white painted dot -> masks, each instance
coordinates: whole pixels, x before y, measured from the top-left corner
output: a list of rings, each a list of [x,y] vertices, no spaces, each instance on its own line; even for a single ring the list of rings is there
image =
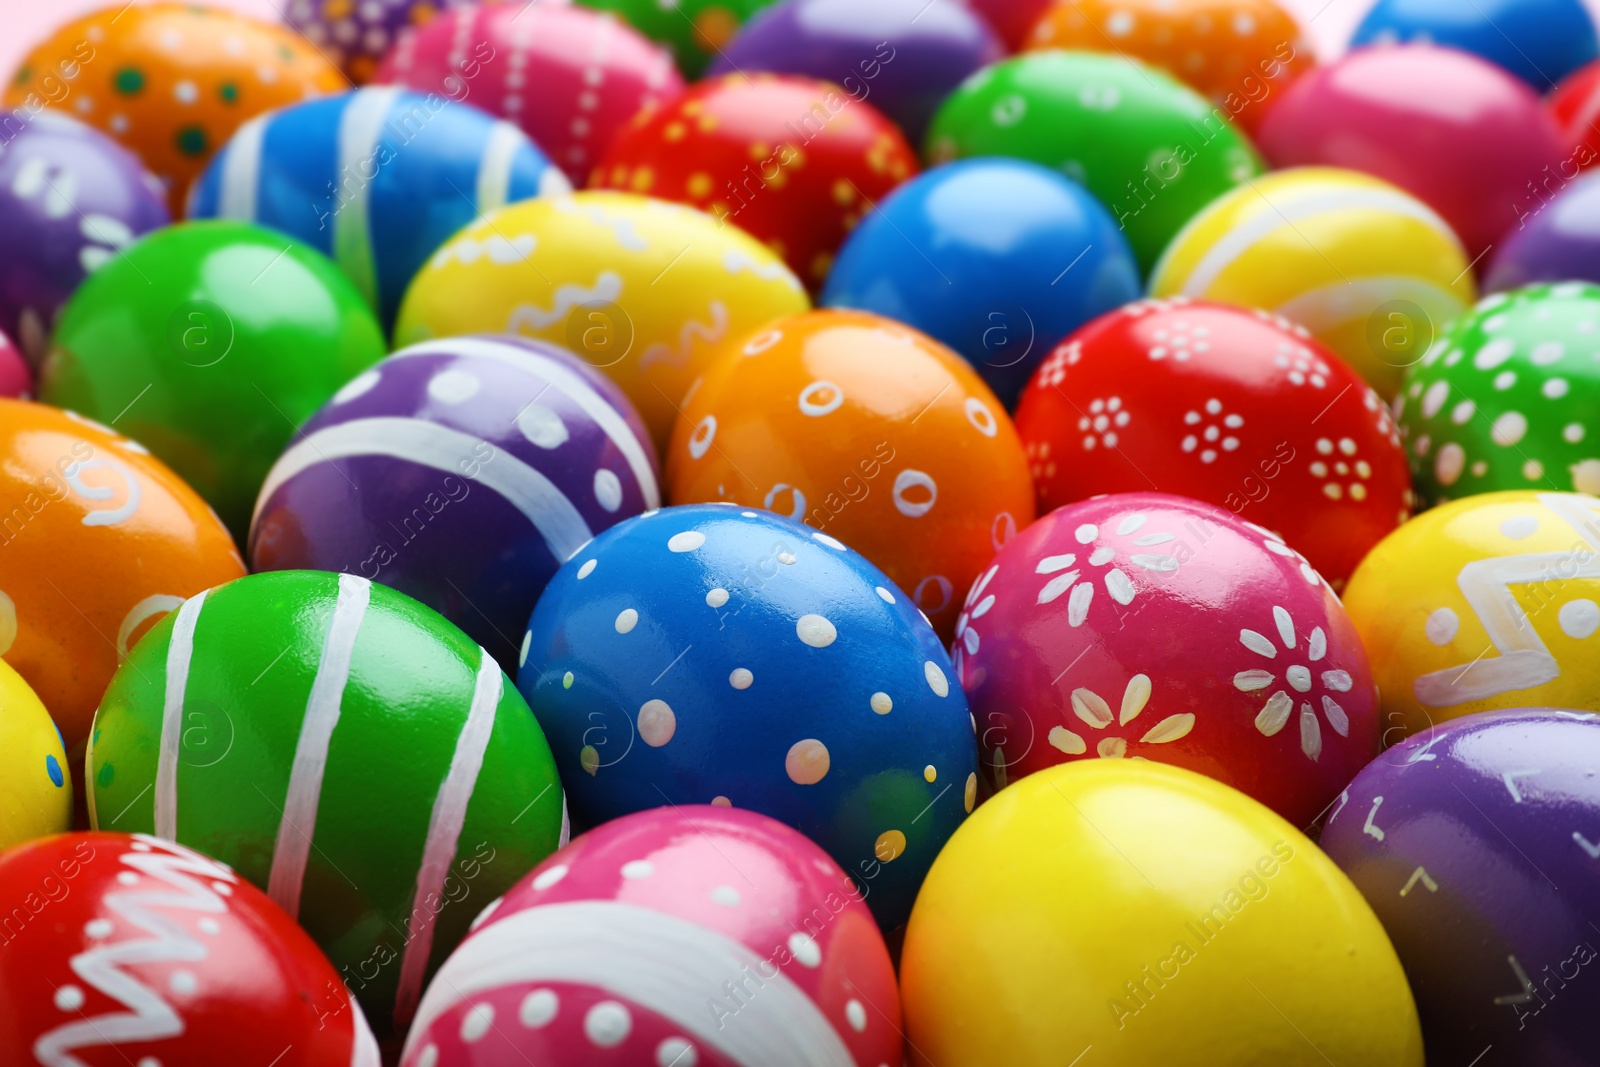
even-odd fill
[[[1472,400],[1468,399],[1462,401],[1455,406],[1451,413],[1451,421],[1458,425],[1462,425],[1469,421],[1476,412],[1476,405]]]
[[[1512,387],[1516,381],[1516,374],[1508,370],[1499,373],[1493,380],[1494,389],[1504,391]]]
[[[698,1062],[697,1052],[693,1044],[681,1037],[669,1037],[661,1042],[656,1051],[656,1067],[695,1067]]]
[[[555,1018],[559,1009],[559,998],[552,989],[539,989],[531,992],[521,1002],[518,1014],[519,1020],[524,1027],[532,1029],[542,1028]]]
[[[1600,626],[1600,605],[1591,599],[1579,598],[1562,605],[1558,612],[1558,620],[1562,631],[1570,637],[1577,639],[1584,639],[1593,635]]]
[[[614,1047],[625,1041],[632,1029],[632,1020],[628,1009],[620,1002],[607,1000],[596,1004],[585,1014],[584,1031],[591,1043],[604,1048]]]
[[[1097,526],[1093,524],[1086,524],[1078,526],[1074,533],[1075,539],[1081,544],[1088,544],[1094,541],[1098,536],[1099,531]]]
[[[83,1005],[86,999],[83,991],[79,986],[72,984],[64,984],[56,989],[54,996],[55,1006],[60,1010],[66,1012],[78,1011]]]
[[[624,878],[630,880],[641,880],[651,877],[655,872],[655,868],[651,862],[644,860],[635,860],[624,864],[621,869],[621,873]]]
[[[749,669],[741,667],[733,670],[729,676],[729,684],[737,690],[749,689],[753,682],[753,674]]]
[[[192,972],[185,970],[179,970],[172,973],[168,980],[169,987],[176,995],[191,996],[198,990],[198,981]]]
[[[1535,481],[1543,477],[1544,471],[1543,465],[1538,459],[1529,459],[1524,462],[1521,469],[1524,478],[1530,481]]]
[[[173,93],[174,97],[179,103],[187,105],[192,104],[199,98],[198,89],[194,82],[187,80],[181,80],[174,85]]]
[[[638,612],[632,608],[627,608],[618,614],[614,624],[616,632],[620,634],[627,634],[634,629],[638,621]]]
[[[1465,465],[1465,451],[1458,443],[1450,442],[1440,447],[1435,457],[1435,476],[1439,483],[1445,486],[1453,485],[1459,478]]]
[[[369,369],[347,383],[334,394],[332,400],[333,404],[344,404],[361,396],[368,392],[378,384],[381,378],[380,373],[375,369]]]
[[[87,937],[97,940],[103,939],[111,935],[114,929],[113,923],[107,919],[101,918],[92,920],[85,925],[84,932]]]
[[[698,531],[685,531],[674,535],[668,542],[668,549],[675,553],[683,553],[695,550],[704,545],[706,539],[704,534]]]
[[[829,535],[819,532],[813,533],[813,538],[819,542],[838,551],[847,551],[847,545]]]
[[[837,639],[837,631],[833,624],[822,615],[808,614],[798,618],[796,625],[797,636],[805,644],[814,648],[827,648]]]
[[[1505,536],[1513,540],[1521,540],[1533,534],[1538,529],[1538,519],[1531,515],[1518,515],[1506,519],[1499,525],[1500,532]]]
[[[864,1032],[867,1022],[866,1010],[859,1000],[852,999],[847,1002],[845,1012],[847,1020],[852,1029],[859,1033]]]
[[[203,933],[214,936],[220,934],[221,930],[221,926],[216,920],[209,918],[203,918],[198,921],[197,926]]]
[[[870,699],[870,706],[875,713],[881,715],[889,714],[893,708],[892,698],[886,693],[881,691],[873,693]]]
[[[736,907],[741,903],[742,897],[736,888],[725,885],[715,887],[710,895],[713,902],[722,907]]]
[[[577,573],[577,578],[581,580],[585,578],[594,571],[597,564],[597,559],[591,558],[581,565]]]
[[[1491,426],[1491,440],[1496,444],[1502,446],[1513,446],[1524,437],[1528,427],[1527,419],[1517,411],[1508,411],[1497,417]]]
[[[1449,644],[1459,632],[1459,616],[1449,607],[1441,607],[1429,615],[1424,627],[1427,638],[1435,645],[1442,646]]]
[[[729,594],[727,590],[717,586],[706,593],[705,602],[709,607],[715,608],[719,608],[723,606],[728,602]]]
[[[887,603],[892,604],[897,603],[895,598],[885,587],[879,586],[874,589],[878,596]]]
[[[444,404],[454,405],[462,403],[477,395],[481,388],[480,380],[474,375],[466,371],[454,369],[448,369],[434,376],[427,385],[427,393],[431,398]]]
[[[638,711],[637,722],[640,737],[649,747],[658,748],[668,744],[675,734],[677,722],[673,709],[664,701],[657,698],[645,702]]]
[[[930,660],[925,662],[924,673],[928,684],[934,693],[940,697],[947,697],[949,690],[949,686],[947,678],[939,665]]]
[[[789,950],[796,960],[804,966],[815,969],[820,965],[822,956],[820,948],[812,937],[802,932],[796,932],[790,935],[788,942]]]
[[[620,480],[614,472],[605,468],[600,468],[594,473],[593,488],[596,500],[606,512],[616,512],[622,503],[623,493]]]
[[[1562,433],[1563,439],[1570,443],[1577,443],[1583,440],[1586,431],[1584,425],[1577,423],[1571,423],[1564,427]]]
[[[536,446],[548,450],[557,448],[569,440],[569,431],[557,412],[543,404],[531,403],[516,415],[516,424],[525,439]]]
[[[1488,342],[1478,350],[1473,359],[1474,366],[1481,370],[1488,370],[1498,366],[1511,357],[1515,351],[1515,342],[1507,338],[1497,338]]]
[[[1106,23],[1106,32],[1113,37],[1124,37],[1133,31],[1135,20],[1132,14],[1126,11],[1119,10],[1111,14]]]
[[[476,1043],[485,1036],[493,1024],[495,1013],[493,1006],[488,1003],[480,1003],[475,1005],[463,1016],[459,1031],[461,1040],[469,1044]]]
[[[1559,341],[1546,341],[1535,345],[1530,354],[1530,359],[1535,365],[1546,366],[1559,361],[1565,353],[1565,348],[1563,343]]]
[[[430,1043],[424,1047],[418,1058],[417,1067],[437,1067],[439,1054],[437,1046]],[[148,1067],[159,1067],[159,1064],[152,1062]],[[146,1067],[145,1061],[141,1061],[139,1067]]]
[[[569,868],[563,864],[559,864],[542,872],[534,878],[532,885],[535,890],[542,890],[547,889],[557,884],[567,875]]]
[[[1441,409],[1447,398],[1449,390],[1449,383],[1441,379],[1428,387],[1421,400],[1420,409],[1425,418],[1433,418]]]
[[[1544,382],[1541,389],[1544,396],[1551,399],[1559,399],[1568,394],[1569,384],[1565,378],[1551,378]]]

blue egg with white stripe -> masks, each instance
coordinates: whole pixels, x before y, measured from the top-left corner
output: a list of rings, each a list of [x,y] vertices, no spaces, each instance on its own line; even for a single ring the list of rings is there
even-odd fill
[[[259,115],[240,127],[189,190],[189,218],[230,218],[254,222],[286,233],[329,255],[356,285],[389,329],[411,277],[450,236],[482,215],[514,201],[571,190],[566,177],[518,127],[463,102],[388,86],[376,86],[311,100]]]
[[[517,670],[524,624],[547,583],[563,563],[601,531],[660,504],[658,464],[650,436],[629,400],[611,380],[557,344],[510,336],[486,335],[433,340],[400,350],[351,381],[308,421],[268,474],[257,501],[248,541],[252,571],[307,569],[350,573],[391,586],[437,610],[495,656],[509,674]]]

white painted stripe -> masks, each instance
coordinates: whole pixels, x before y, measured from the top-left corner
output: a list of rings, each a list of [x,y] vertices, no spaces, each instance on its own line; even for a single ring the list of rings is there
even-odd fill
[[[404,1055],[408,1061],[431,1023],[455,1005],[507,983],[567,982],[594,987],[663,1015],[686,1035],[745,1067],[854,1067],[854,1061],[838,1032],[809,997],[780,970],[741,943],[698,924],[646,908],[609,901],[579,901],[533,907],[485,924],[447,959],[422,1000]],[[714,1013],[707,1003],[727,1001],[723,983],[745,981],[751,991],[736,1014]]]
[[[403,91],[399,86],[364,87],[352,93],[340,119],[338,135],[338,166],[335,184],[340,191],[353,187],[353,194],[334,217],[332,257],[371,305],[377,306],[376,270],[372,254],[369,217],[370,173],[374,171],[373,157],[393,104]]]
[[[380,1049],[359,1004],[352,995],[348,1002],[353,1014],[353,1021],[355,1025],[351,1052],[350,1067],[382,1067]]]
[[[1421,278],[1401,275],[1381,275],[1335,282],[1307,291],[1274,309],[1276,313],[1298,323],[1314,333],[1322,333],[1358,318],[1367,319],[1380,304],[1390,300],[1405,300],[1417,303],[1432,319],[1436,330],[1465,311],[1465,304],[1449,289]]]
[[[508,203],[513,165],[518,151],[525,141],[522,131],[511,123],[502,120],[494,122],[479,162],[476,192],[476,208],[481,216]]]
[[[313,838],[331,738],[339,720],[343,694],[347,682],[355,642],[370,599],[370,580],[346,573],[339,575],[337,598],[302,721],[274,849],[268,887],[269,896],[293,918],[297,919],[304,874]]]
[[[494,724],[496,709],[502,697],[504,676],[497,662],[480,647],[480,659],[473,696],[449,766],[434,802],[417,879],[395,1002],[395,1019],[403,1027],[415,1011],[433,946],[436,911],[426,903],[430,896],[438,900],[444,897],[445,883],[457,853],[461,833]]]
[[[563,789],[562,798],[562,813],[560,831],[558,842],[558,848],[564,847],[570,842],[571,828],[567,796]]]
[[[154,818],[155,836],[176,841],[177,775],[186,689],[194,648],[195,629],[208,592],[203,591],[184,601],[175,618],[167,656],[161,732],[159,741],[157,773],[154,791]]]
[[[443,352],[496,360],[531,372],[543,378],[579,406],[602,430],[623,455],[641,488],[647,509],[659,508],[660,495],[653,466],[638,438],[616,408],[579,375],[555,361],[517,345],[482,337],[461,336],[420,343],[392,353],[389,359],[411,356],[439,355]]]
[[[1331,190],[1321,185],[1274,200],[1257,190],[1257,194],[1264,203],[1264,208],[1223,235],[1203,256],[1185,281],[1180,291],[1188,296],[1203,296],[1222,273],[1255,244],[1290,224],[1319,215],[1350,210],[1381,210],[1411,218],[1436,229],[1459,245],[1452,230],[1440,217],[1419,201],[1397,190],[1337,188]],[[1175,237],[1171,247],[1178,248],[1179,240]]]
[[[270,113],[255,117],[239,127],[230,139],[224,151],[222,170],[219,179],[216,217],[252,221],[256,218],[264,137]]]
[[[304,437],[281,456],[271,470],[257,500],[257,512],[276,489],[295,475],[317,464],[355,456],[390,456],[461,476],[458,463],[473,456],[483,439],[433,423],[412,418],[374,418],[339,424]],[[561,563],[592,537],[588,524],[563,492],[539,471],[499,448],[490,460],[481,462],[475,482],[497,493],[519,510],[539,531],[554,558]]]

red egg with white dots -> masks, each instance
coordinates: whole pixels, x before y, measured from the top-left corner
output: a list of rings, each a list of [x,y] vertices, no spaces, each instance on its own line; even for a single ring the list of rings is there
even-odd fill
[[[1176,298],[1138,302],[1096,319],[1066,339],[1038,369],[1021,397],[1015,421],[1030,462],[1040,513],[1099,494],[1151,490],[1192,497],[1279,534],[1339,589],[1369,549],[1409,517],[1413,497],[1405,455],[1388,409],[1355,371],[1296,324],[1265,312]]]
[[[874,107],[833,84],[802,77],[736,73],[700,82],[661,108],[640,115],[619,134],[591,177],[591,187],[626,190],[689,204],[741,228],[769,245],[813,291],[820,289],[846,236],[879,199],[919,170],[916,153],[896,125]]]
[[[782,1064],[879,1065],[900,1062],[903,1041],[896,981],[887,949],[864,899],[872,891],[870,878],[857,887],[824,851],[795,830],[753,812],[719,806],[671,807],[636,813],[604,824],[555,853],[480,915],[471,934],[444,963],[421,1002],[400,1067],[643,1067],[771,1067]]]

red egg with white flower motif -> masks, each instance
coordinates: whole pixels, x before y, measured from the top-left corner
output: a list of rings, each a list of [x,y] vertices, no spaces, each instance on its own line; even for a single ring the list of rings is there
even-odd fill
[[[976,718],[981,764],[995,785],[1077,758],[1144,758],[1189,768],[1239,789],[1300,826],[1308,825],[1378,751],[1377,694],[1362,644],[1333,591],[1302,556],[1270,532],[1206,503],[1159,493],[1107,495],[1054,510],[1010,541],[972,587],[957,625],[953,661]]]

